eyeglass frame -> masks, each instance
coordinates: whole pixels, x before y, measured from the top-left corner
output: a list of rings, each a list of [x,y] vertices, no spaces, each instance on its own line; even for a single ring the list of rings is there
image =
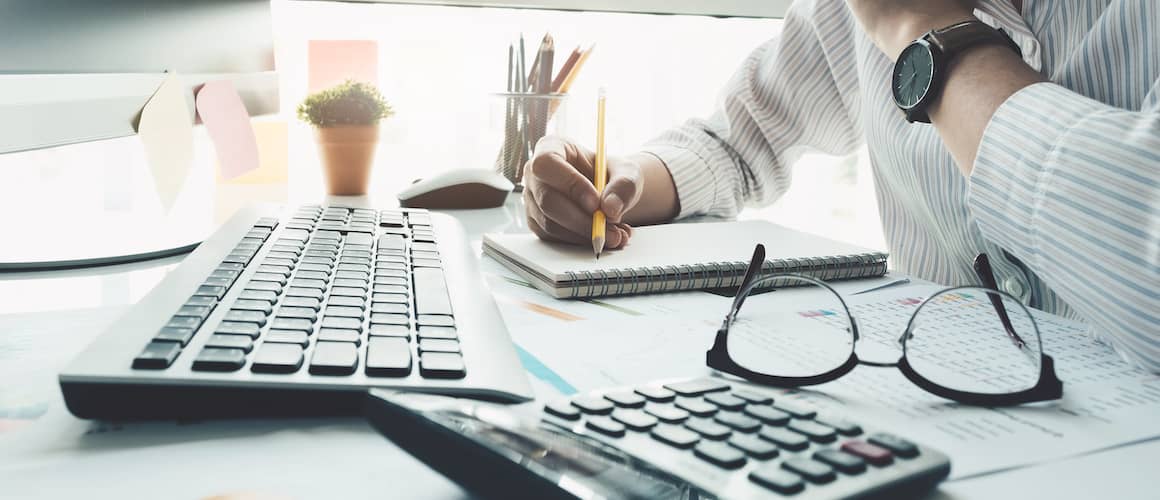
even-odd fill
[[[859,359],[854,345],[849,358],[839,366],[821,374],[801,377],[784,377],[760,373],[741,366],[729,354],[727,346],[729,329],[748,295],[761,284],[789,277],[802,280],[821,286],[836,296],[850,321],[850,332],[855,345],[860,338],[856,319],[850,311],[844,297],[825,282],[809,276],[793,273],[780,273],[757,277],[765,260],[764,245],[758,244],[729,312],[717,332],[712,346],[706,353],[706,365],[715,370],[763,385],[785,388],[794,388],[821,384],[841,378],[859,365],[879,367],[897,367],[908,380],[929,393],[960,403],[977,406],[1009,406],[1061,399],[1063,382],[1056,376],[1053,358],[1043,351],[1038,326],[1028,310],[1019,301],[1015,301],[1029,315],[1035,336],[1040,339],[1040,371],[1038,380],[1034,386],[1024,390],[1005,394],[993,394],[964,391],[940,385],[919,374],[907,360],[906,341],[913,337],[914,321],[922,307],[935,297],[954,290],[982,288],[967,286],[953,287],[942,290],[925,299],[914,311],[898,341],[903,351],[897,362],[878,362]],[[993,285],[986,290],[1008,334],[1017,347],[1023,348],[1027,345],[1013,330],[1001,300],[1004,296],[1015,300],[1010,295],[995,289]],[[975,264],[976,271],[985,268],[989,275],[990,268],[985,255],[981,254],[982,259],[977,258]],[[983,278],[985,286],[989,279]],[[994,282],[993,275],[989,281]]]

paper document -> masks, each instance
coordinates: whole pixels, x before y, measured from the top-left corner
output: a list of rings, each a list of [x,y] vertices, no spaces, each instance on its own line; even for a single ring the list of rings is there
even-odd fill
[[[214,144],[222,176],[226,179],[233,179],[247,172],[257,169],[259,165],[258,149],[254,132],[250,122],[250,117],[241,98],[230,81],[213,81],[205,84],[198,92],[195,99],[197,112]]]
[[[193,125],[183,85],[175,73],[169,73],[142,110],[137,132],[143,144],[147,160],[162,207],[167,211],[172,207],[191,169],[193,158]]]

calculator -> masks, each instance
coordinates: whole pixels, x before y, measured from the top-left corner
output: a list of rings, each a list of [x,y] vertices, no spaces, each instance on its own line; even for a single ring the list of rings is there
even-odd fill
[[[789,402],[761,388],[720,378],[701,378],[666,381],[595,391],[541,403],[512,406],[434,396],[372,391],[366,410],[373,425],[388,438],[468,490],[487,497],[564,498],[911,498],[928,492],[949,475],[950,461],[944,453],[908,439],[901,429],[875,429],[858,422],[855,416],[824,413]]]

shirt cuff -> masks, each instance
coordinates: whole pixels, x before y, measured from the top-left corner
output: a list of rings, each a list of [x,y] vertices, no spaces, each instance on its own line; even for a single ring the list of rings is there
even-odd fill
[[[676,188],[680,208],[677,219],[691,216],[712,214],[716,205],[717,195],[717,177],[709,162],[696,152],[685,147],[665,144],[654,143],[644,146],[643,152],[653,155],[662,161],[670,173]]]

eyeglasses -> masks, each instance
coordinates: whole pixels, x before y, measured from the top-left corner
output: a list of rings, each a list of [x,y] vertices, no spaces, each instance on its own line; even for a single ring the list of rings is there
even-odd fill
[[[963,404],[988,406],[1007,406],[1062,398],[1062,382],[1056,377],[1053,359],[1042,351],[1038,328],[1032,315],[1020,301],[996,289],[986,255],[977,256],[974,267],[985,287],[946,288],[920,302],[897,340],[879,335],[861,338],[856,320],[843,297],[825,282],[801,274],[780,274],[758,277],[765,259],[764,245],[757,245],[748,269],[711,349],[707,353],[707,363],[710,368],[760,384],[788,388],[821,384],[841,378],[859,365],[898,368],[907,379],[928,392]],[[754,290],[788,286],[805,287],[798,304],[810,304],[807,312],[791,304],[764,308],[743,318],[738,316],[741,306]],[[854,345],[860,342],[859,350],[889,352],[893,360],[860,359]],[[883,311],[865,311],[872,316]],[[912,302],[898,307],[913,307]]]

